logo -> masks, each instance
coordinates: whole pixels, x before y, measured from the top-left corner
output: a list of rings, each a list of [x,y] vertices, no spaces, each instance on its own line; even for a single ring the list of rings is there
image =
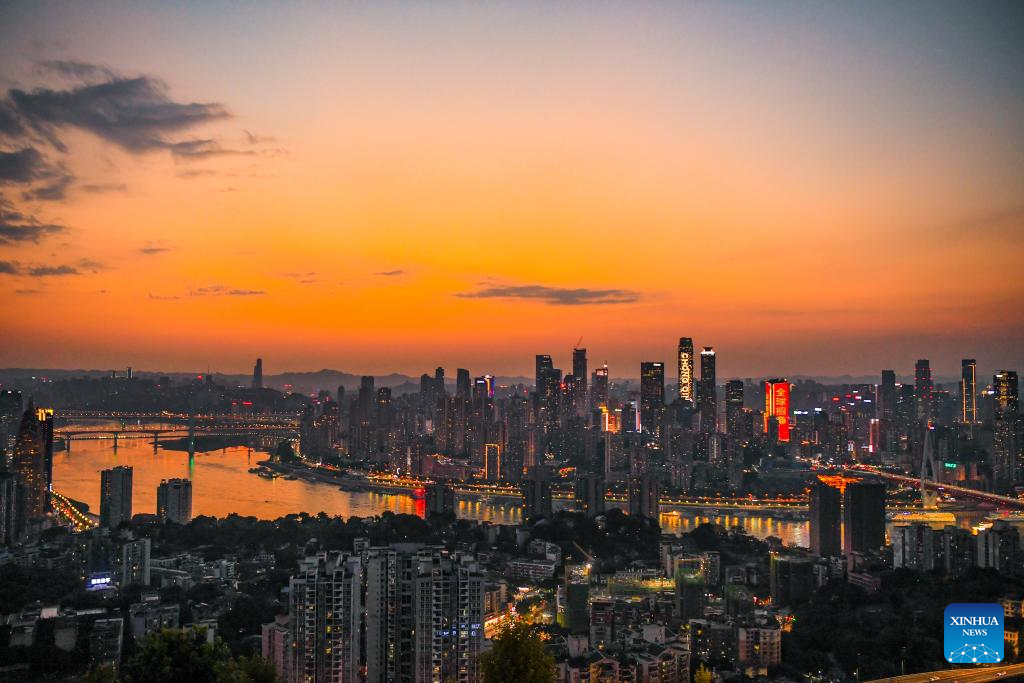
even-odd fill
[[[949,663],[997,663],[1002,661],[1004,646],[1004,611],[998,603],[954,603],[947,606],[944,615],[944,656]]]

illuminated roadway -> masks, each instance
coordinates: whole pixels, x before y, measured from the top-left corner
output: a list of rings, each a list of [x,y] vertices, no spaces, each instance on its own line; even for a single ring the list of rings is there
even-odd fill
[[[963,487],[925,480],[925,486],[946,493],[983,502],[991,503],[1001,508],[1024,510],[1024,501],[1018,499],[985,492]],[[857,465],[850,469],[857,472],[866,472],[888,480],[915,486],[921,486],[921,478],[905,475],[896,474],[865,465]]]
[[[990,681],[1012,680],[1024,675],[1024,663],[1004,666],[991,666],[980,668],[966,668],[943,670],[878,679],[863,683],[929,683],[933,681],[947,681],[959,683],[983,683]]]

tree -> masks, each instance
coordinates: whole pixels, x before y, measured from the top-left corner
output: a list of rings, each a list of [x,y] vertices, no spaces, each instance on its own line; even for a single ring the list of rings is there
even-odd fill
[[[515,620],[505,626],[493,640],[493,646],[490,651],[481,656],[481,668],[483,683],[550,683],[555,674],[555,665],[553,657],[546,652],[542,640],[523,620]]]
[[[275,683],[278,675],[271,664],[259,658],[233,658],[226,644],[219,638],[213,643],[209,643],[204,629],[174,630],[167,629],[158,634],[150,636],[134,657],[124,665],[121,675],[122,683],[176,683],[182,681],[193,683]]]

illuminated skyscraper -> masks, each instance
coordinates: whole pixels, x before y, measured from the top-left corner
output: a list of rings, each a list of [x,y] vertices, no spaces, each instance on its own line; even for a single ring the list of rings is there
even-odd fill
[[[546,378],[546,373],[554,368],[551,356],[538,354],[535,358],[535,389],[540,394]]]
[[[19,523],[44,516],[49,507],[50,474],[52,470],[53,409],[36,409],[31,402],[23,415],[14,447],[12,461],[12,469],[19,479],[22,489],[22,495],[19,516]]]
[[[484,477],[487,482],[498,482],[503,480],[502,471],[501,452],[501,448],[499,444],[492,443],[484,444]]]
[[[929,359],[919,359],[915,365],[915,416],[918,423],[931,421],[932,416],[932,405],[934,390]]]
[[[609,373],[607,363],[605,363],[602,368],[597,368],[593,374],[592,381],[592,408],[596,409],[603,406],[607,408],[609,395]]]
[[[678,395],[681,400],[688,401],[692,406],[694,399],[694,348],[692,339],[687,337],[683,337],[679,339],[678,348],[678,382],[679,384]]]
[[[641,367],[641,379],[640,412],[641,429],[646,433],[657,436],[661,435],[664,410],[664,364],[660,362],[642,362]]]
[[[253,370],[252,387],[256,389],[263,389],[263,367],[262,358],[257,358]]]
[[[790,400],[790,386],[787,379],[770,379],[765,382],[764,432],[768,434],[772,419],[777,425],[779,442],[789,442],[790,438],[789,408]]]
[[[700,389],[698,399],[700,414],[701,431],[705,433],[712,433],[717,431],[717,399],[716,376],[716,354],[712,347],[705,347],[701,353],[701,368]]]
[[[961,418],[962,423],[968,425],[972,425],[977,423],[977,410],[976,363],[976,359],[962,359],[962,376],[960,386]]]
[[[660,488],[658,479],[650,475],[636,475],[628,478],[628,511],[630,515],[639,515],[658,520],[660,509],[659,504]]]
[[[111,469],[101,470],[100,525],[106,528],[114,528],[123,522],[130,521],[132,516],[132,498],[133,468],[128,466],[119,466]]]
[[[1024,474],[1021,461],[1018,428],[1019,397],[1018,390],[1018,377],[1016,372],[1003,370],[993,376],[994,404],[994,437],[992,471],[997,489],[1004,490],[1017,481],[1024,480]]]
[[[588,407],[588,365],[586,348],[574,348],[573,351],[572,373],[575,379],[575,383],[573,399],[574,407],[577,415],[584,415]]]

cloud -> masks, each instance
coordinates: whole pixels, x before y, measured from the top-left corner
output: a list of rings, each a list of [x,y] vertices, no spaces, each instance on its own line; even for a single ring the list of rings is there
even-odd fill
[[[190,296],[261,296],[267,293],[262,290],[237,289],[229,288],[222,285],[210,285],[189,291]]]
[[[37,71],[50,72],[63,77],[84,81],[105,80],[116,78],[116,73],[107,67],[92,64],[73,60],[46,60],[36,64]]]
[[[48,167],[42,154],[33,147],[26,147],[12,152],[0,151],[0,183],[8,182],[19,183],[28,183],[43,176]]]
[[[4,103],[6,115],[0,118],[0,132],[11,134],[36,133],[63,153],[67,149],[57,134],[63,129],[75,128],[87,131],[130,152],[137,153],[166,148],[176,154],[188,155],[209,146],[210,141],[195,140],[181,142],[172,140],[167,136],[210,122],[229,117],[227,110],[220,103],[176,102],[167,95],[166,87],[160,80],[145,76],[128,78],[105,72],[105,80],[64,89],[39,88],[29,91],[11,88]]]
[[[21,197],[27,201],[51,201],[60,200],[64,198],[70,185],[74,180],[74,176],[67,174],[62,174],[50,183],[23,192]]]
[[[473,292],[458,293],[454,295],[461,298],[484,299],[505,299],[538,300],[546,304],[571,306],[586,305],[601,305],[631,303],[640,300],[640,293],[631,290],[617,289],[559,288],[540,285],[513,285],[508,286],[488,286]]]
[[[155,255],[172,251],[172,248],[168,246],[154,245],[147,245],[142,247],[138,250],[141,254],[148,255]]]
[[[155,295],[151,293],[148,296],[149,299],[154,300],[179,300],[183,297],[176,295]]]
[[[63,232],[67,229],[63,225],[43,223],[34,217],[15,209],[7,200],[0,196],[0,245],[7,245],[28,242],[37,243],[46,236]]]
[[[18,295],[34,295],[42,293],[42,290],[36,289],[30,289],[15,289],[14,293]]]
[[[122,183],[97,183],[93,184],[83,184],[79,186],[82,191],[95,194],[111,192],[124,192],[128,189],[126,184]]]
[[[379,276],[391,277],[403,275],[406,271],[402,269],[395,269],[397,270],[392,270],[374,273]]]
[[[20,264],[16,261],[0,261],[0,274],[9,275],[16,275],[20,274],[21,270]]]
[[[38,266],[32,266],[24,272],[31,277],[43,277],[58,276],[77,275],[81,272],[74,266],[69,265],[49,266],[40,265]]]

